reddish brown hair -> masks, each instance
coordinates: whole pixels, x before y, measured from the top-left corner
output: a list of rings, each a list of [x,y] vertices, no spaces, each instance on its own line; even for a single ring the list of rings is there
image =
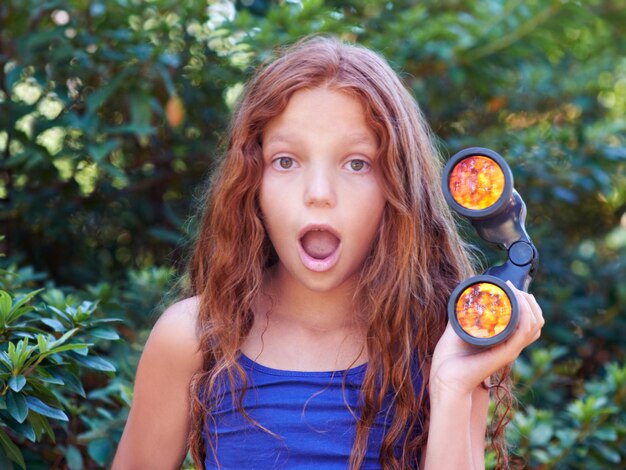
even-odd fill
[[[212,397],[227,383],[233,391],[236,379],[245,381],[245,374],[237,361],[239,349],[253,322],[252,305],[260,291],[265,270],[272,255],[272,247],[264,229],[258,203],[258,195],[263,171],[261,137],[267,123],[283,111],[294,92],[307,88],[324,87],[346,93],[362,102],[367,120],[381,143],[379,159],[387,202],[380,230],[361,271],[355,299],[367,328],[368,367],[362,388],[363,404],[358,414],[356,437],[351,457],[351,468],[359,468],[364,458],[369,430],[386,394],[391,392],[395,395],[393,420],[382,445],[380,459],[384,468],[404,468],[413,465],[426,436],[420,432],[428,415],[425,391],[428,378],[426,373],[420,393],[415,393],[410,371],[418,367],[426,371],[435,346],[447,323],[446,303],[454,286],[473,272],[440,188],[440,163],[433,148],[430,132],[414,100],[382,57],[363,47],[345,44],[336,39],[318,36],[300,41],[260,68],[245,89],[232,119],[226,154],[207,192],[194,251],[189,264],[187,295],[199,295],[198,329],[205,368],[194,376],[191,389],[192,412],[191,453],[198,468],[202,468],[206,446],[202,434],[206,419],[210,419],[213,400],[202,400],[201,396]],[[392,451],[399,441],[403,450],[400,460]]]

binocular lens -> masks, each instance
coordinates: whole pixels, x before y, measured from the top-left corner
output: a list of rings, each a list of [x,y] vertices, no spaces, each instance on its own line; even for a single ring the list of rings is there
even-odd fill
[[[441,176],[443,195],[452,210],[469,220],[481,238],[501,249],[507,249],[508,259],[504,264],[490,267],[484,274],[471,277],[459,283],[451,293],[447,307],[449,324],[462,340],[478,347],[490,347],[504,341],[513,334],[518,324],[520,310],[514,289],[505,282],[509,281],[518,289],[527,291],[537,260],[537,252],[525,230],[526,205],[514,188],[512,172],[506,161],[497,153],[489,149],[480,147],[470,147],[455,153],[446,164]]]
[[[448,183],[451,196],[459,205],[467,209],[474,210],[486,209],[496,203],[503,193],[505,186],[505,175],[500,166],[493,159],[480,155],[472,155],[459,161],[450,172]]]
[[[487,282],[480,282],[469,286],[459,295],[455,308],[456,314],[460,327],[469,335],[476,338],[491,338],[502,332],[510,322],[512,314],[512,306],[509,297],[505,291],[497,285]]]

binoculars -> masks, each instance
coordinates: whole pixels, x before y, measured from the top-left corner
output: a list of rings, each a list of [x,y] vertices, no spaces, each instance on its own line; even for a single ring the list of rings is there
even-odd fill
[[[538,263],[538,253],[525,229],[526,205],[513,186],[513,177],[509,166],[499,154],[486,148],[474,147],[462,150],[453,156],[446,165],[442,177],[444,196],[452,209],[469,220],[481,238],[501,249],[507,250],[508,258],[504,264],[491,267],[482,275],[475,276],[462,282],[454,289],[448,303],[448,315],[453,329],[464,341],[477,346],[488,347],[503,341],[511,335],[518,323],[519,308],[515,295],[506,283],[508,279],[519,290],[527,291]]]

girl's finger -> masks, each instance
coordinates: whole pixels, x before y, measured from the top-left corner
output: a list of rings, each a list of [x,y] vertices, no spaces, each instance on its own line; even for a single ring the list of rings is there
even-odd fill
[[[518,289],[508,280],[507,283],[514,293],[518,302],[520,316],[518,326],[519,334],[518,338],[520,350],[539,338],[541,328],[544,323],[543,316],[540,308],[534,297],[530,294],[523,292]]]
[[[543,316],[542,310],[535,298],[534,295],[524,292],[518,290],[517,293],[518,297],[521,297],[527,306],[529,315],[531,315],[534,328],[541,329],[545,323]]]
[[[543,317],[543,313],[541,308],[532,294],[527,294],[528,296],[528,302],[531,308],[534,315],[541,327],[542,326],[546,323]]]

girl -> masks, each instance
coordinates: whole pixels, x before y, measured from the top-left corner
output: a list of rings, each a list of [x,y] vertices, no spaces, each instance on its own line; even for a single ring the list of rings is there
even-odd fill
[[[372,51],[331,38],[311,37],[291,47],[276,60],[261,67],[244,91],[231,125],[226,155],[212,182],[190,264],[185,298],[167,309],[152,330],[138,367],[132,409],[112,468],[179,468],[189,448],[198,468],[386,468],[467,469],[484,468],[484,445],[489,397],[485,380],[515,360],[523,348],[538,338],[543,324],[542,312],[531,294],[515,291],[521,308],[519,328],[505,343],[479,351],[462,342],[447,324],[446,302],[456,284],[473,273],[440,189],[440,168],[427,127],[415,103],[386,62]],[[500,466],[506,466],[501,445]]]

